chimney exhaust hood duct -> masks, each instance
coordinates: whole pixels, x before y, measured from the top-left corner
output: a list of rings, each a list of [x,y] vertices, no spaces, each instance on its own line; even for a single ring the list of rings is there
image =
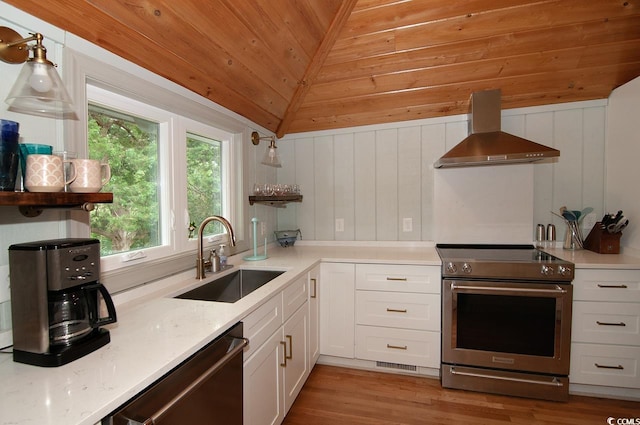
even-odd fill
[[[435,168],[459,167],[533,162],[548,158],[560,156],[560,151],[501,131],[501,89],[473,93],[471,97],[471,126],[470,135],[449,151],[434,164]]]

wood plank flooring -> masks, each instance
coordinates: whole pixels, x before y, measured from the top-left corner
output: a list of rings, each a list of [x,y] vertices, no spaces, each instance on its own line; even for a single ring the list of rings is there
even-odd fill
[[[441,388],[439,380],[430,378],[399,375],[358,370],[317,364],[284,421],[283,425],[411,425],[415,424],[472,425],[502,425],[506,424],[541,425],[573,424],[578,425],[607,425],[607,419],[613,416],[615,425],[618,418],[634,418],[629,422],[620,422],[620,424],[636,424],[635,418],[640,418],[640,402],[624,401],[578,396],[571,396],[568,403],[544,401]]]

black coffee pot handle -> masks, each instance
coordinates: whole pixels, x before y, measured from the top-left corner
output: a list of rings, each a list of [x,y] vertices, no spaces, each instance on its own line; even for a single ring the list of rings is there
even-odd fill
[[[92,328],[96,328],[111,323],[115,323],[117,320],[115,308],[112,298],[104,285],[96,282],[96,283],[89,284],[83,287],[84,290],[88,292],[99,291],[104,301],[107,308],[108,316],[106,317],[99,317],[98,300],[95,298],[88,296],[88,299],[92,300],[96,299],[94,310],[95,314],[91,321]]]

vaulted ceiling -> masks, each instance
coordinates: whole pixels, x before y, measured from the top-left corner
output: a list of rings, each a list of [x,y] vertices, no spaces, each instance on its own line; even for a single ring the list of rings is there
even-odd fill
[[[471,92],[501,87],[503,108],[519,107],[604,98],[615,88],[640,75],[640,0],[217,0],[62,0],[51,2],[36,0],[3,0],[29,13],[79,36],[214,101],[283,137],[284,134],[467,113]]]

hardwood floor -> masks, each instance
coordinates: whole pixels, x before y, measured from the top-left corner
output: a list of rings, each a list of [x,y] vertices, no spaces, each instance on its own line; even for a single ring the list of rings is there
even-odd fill
[[[568,403],[544,401],[441,388],[439,380],[435,379],[365,371],[317,364],[284,421],[283,425],[380,425],[384,424],[407,425],[411,424],[476,425],[530,424],[543,425],[571,424],[580,425],[607,425],[607,419],[612,416],[614,425],[634,425],[640,421],[640,402],[623,401],[579,396],[571,396]],[[617,422],[617,418],[634,418],[629,422]]]

